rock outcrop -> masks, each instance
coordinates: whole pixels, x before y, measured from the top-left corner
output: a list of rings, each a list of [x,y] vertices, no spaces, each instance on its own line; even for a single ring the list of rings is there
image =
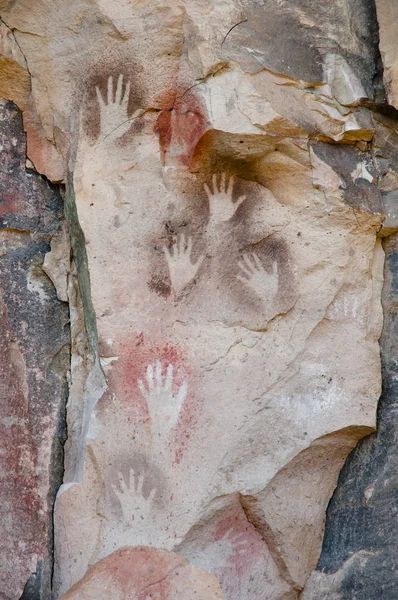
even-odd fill
[[[1,100],[0,105],[0,135],[1,157],[0,184],[1,193],[0,210],[0,391],[0,598],[20,598],[25,586],[36,594],[49,594],[52,573],[53,529],[52,515],[56,491],[62,481],[63,469],[63,445],[66,439],[65,408],[67,393],[67,374],[70,362],[69,318],[67,304],[59,299],[43,264],[45,257],[51,256],[51,244],[62,232],[62,201],[58,191],[33,170],[26,169],[25,140],[20,113],[11,102]]]
[[[22,300],[34,323],[46,329],[43,344],[20,307],[13,318],[30,345],[40,344],[45,356],[67,356],[48,362],[59,370],[51,400],[41,394],[37,411],[43,433],[29,431],[32,447],[45,436],[47,478],[40,489],[47,499],[40,552],[29,547],[31,530],[15,532],[7,543],[26,543],[24,557],[40,556],[47,573],[52,573],[52,600],[102,589],[115,561],[132,565],[131,578],[137,578],[144,553],[154,578],[165,579],[162,565],[184,560],[183,573],[206,571],[216,578],[226,600],[329,598],[341,591],[340,564],[350,558],[351,546],[341,538],[346,475],[356,500],[362,480],[357,473],[363,451],[375,430],[382,379],[379,339],[382,331],[383,244],[389,251],[397,226],[398,179],[392,5],[388,1],[348,0],[337,3],[301,0],[36,0],[1,0],[0,92],[8,101],[4,121],[9,129],[20,108],[27,137],[28,172],[18,141],[20,178],[41,181],[44,190],[61,190],[65,216],[51,208],[51,225],[43,226],[33,207],[44,192],[23,208],[12,202],[20,184],[11,180],[12,194],[4,193],[5,211],[4,241],[26,246],[33,234],[42,240],[41,255],[27,266],[26,289],[46,311],[42,314]],[[13,389],[24,373],[32,378],[48,359],[35,352],[33,364],[13,353],[14,334],[9,334],[3,346],[7,356],[6,398],[29,393],[29,382]],[[62,479],[54,509],[54,554],[44,537],[50,534],[54,485],[61,482],[50,451],[62,447],[56,427],[67,428]],[[0,598],[17,600],[29,566],[25,559],[19,575],[12,569],[1,579]],[[15,257],[0,270],[2,296],[24,269]],[[119,591],[124,575],[110,583],[115,599],[146,598],[143,589]],[[326,511],[345,460],[355,447],[331,506],[324,540]],[[360,562],[373,545],[361,537],[354,549]],[[161,592],[153,598],[187,598],[191,592]],[[66,363],[69,368],[67,413],[63,416]],[[7,482],[13,469],[22,474],[21,462],[6,467],[3,476]],[[6,128],[4,136],[12,158],[13,131]],[[65,301],[69,306],[70,332],[65,325]],[[347,540],[357,523],[354,518],[347,528]],[[41,225],[24,224],[28,217]],[[11,491],[6,502],[16,503]]]
[[[188,564],[186,560],[174,553],[147,547],[140,547],[132,548],[126,547],[117,551],[100,561],[90,568],[84,578],[71,589],[61,600],[97,600],[101,597],[105,597],[120,600],[135,600],[139,598],[165,600],[171,599],[180,600],[225,600],[216,579],[207,573]]]

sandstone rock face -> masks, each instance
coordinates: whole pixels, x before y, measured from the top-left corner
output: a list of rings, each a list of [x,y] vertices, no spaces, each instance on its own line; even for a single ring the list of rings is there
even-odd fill
[[[64,414],[67,391],[66,376],[70,360],[68,317],[67,305],[57,299],[55,288],[43,270],[43,261],[50,248],[50,240],[59,233],[62,214],[62,203],[58,192],[36,173],[25,169],[25,141],[20,113],[11,102],[0,101],[0,144],[2,148],[0,179],[1,198],[0,209],[0,320],[0,391],[0,597],[7,600],[21,597],[25,584],[37,594],[49,595],[52,565],[52,512],[56,490],[62,479],[62,445],[65,440]]]
[[[115,552],[89,569],[85,577],[66,594],[62,596],[62,600],[97,600],[104,598],[115,600],[131,600],[155,598],[159,600],[225,600],[216,579],[204,571],[191,566],[180,555],[162,550],[145,547],[130,548],[126,547]]]
[[[398,6],[391,0],[376,0],[377,13],[377,17],[380,27],[380,50],[382,58],[384,70],[383,75],[388,103],[395,108],[398,108],[398,74],[397,61],[398,51],[395,37],[396,31],[395,25],[398,14]]]
[[[71,329],[71,352],[63,481],[54,509],[55,542],[53,598],[98,597],[118,569],[130,564],[132,582],[150,565],[150,576],[160,581],[177,562],[187,574],[201,568],[217,578],[226,600],[289,600],[335,593],[318,572],[326,510],[345,460],[360,439],[374,431],[381,386],[380,347],[384,253],[381,239],[397,231],[398,169],[394,152],[398,140],[393,111],[386,109],[380,59],[391,55],[387,29],[377,30],[385,5],[378,2],[377,10],[366,0],[346,0],[336,3],[302,0],[72,0],[0,1],[3,22],[1,93],[22,109],[30,164],[52,181],[65,183],[65,223],[51,230],[51,249],[42,268],[54,285],[51,307],[68,300]],[[144,586],[122,591],[121,576],[110,584],[115,598],[145,598]],[[388,99],[393,105],[393,78],[386,65],[384,77]],[[169,597],[191,597],[185,589]],[[329,524],[323,553],[332,534]],[[39,283],[28,283],[37,295]],[[13,574],[4,580],[11,590]]]
[[[386,317],[382,336],[383,392],[379,406],[378,433],[370,436],[360,443],[348,460],[340,476],[340,483],[329,508],[325,538],[321,557],[316,570],[310,578],[303,594],[304,599],[332,598],[336,600],[351,598],[366,600],[381,598],[391,600],[396,597],[397,579],[395,566],[396,542],[397,485],[396,480],[396,432],[397,426],[396,405],[397,299],[397,235],[392,235],[386,241],[386,282],[383,294]]]

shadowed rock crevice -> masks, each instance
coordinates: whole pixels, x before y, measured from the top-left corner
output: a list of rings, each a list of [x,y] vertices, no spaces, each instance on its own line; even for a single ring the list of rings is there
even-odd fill
[[[72,318],[72,351],[74,355],[75,361],[82,361],[76,369],[72,368],[70,394],[68,404],[68,438],[67,443],[68,455],[65,465],[64,483],[82,480],[86,449],[86,438],[95,406],[98,400],[103,394],[106,384],[99,357],[98,336],[96,321],[96,316],[91,297],[90,279],[84,235],[79,222],[73,188],[73,175],[69,174],[64,198],[65,204],[65,214],[68,224],[70,238],[71,260],[72,267],[68,287],[69,299]]]

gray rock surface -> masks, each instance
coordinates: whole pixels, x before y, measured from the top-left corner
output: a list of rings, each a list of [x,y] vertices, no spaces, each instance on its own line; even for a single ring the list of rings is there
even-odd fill
[[[25,139],[20,111],[11,102],[0,101],[0,144],[2,148],[0,178],[0,414],[0,597],[5,600],[20,598],[26,583],[25,598],[49,597],[53,558],[53,507],[55,495],[63,475],[63,445],[66,439],[65,408],[67,393],[66,377],[70,362],[69,316],[67,304],[58,300],[54,286],[42,269],[44,258],[50,250],[51,238],[60,231],[63,209],[59,191],[34,171],[26,169]]]

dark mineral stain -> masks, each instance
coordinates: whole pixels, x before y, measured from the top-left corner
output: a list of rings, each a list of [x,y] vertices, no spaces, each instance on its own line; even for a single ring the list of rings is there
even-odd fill
[[[147,284],[150,290],[161,296],[165,298],[169,297],[171,293],[171,285],[169,281],[160,279],[153,277]]]

